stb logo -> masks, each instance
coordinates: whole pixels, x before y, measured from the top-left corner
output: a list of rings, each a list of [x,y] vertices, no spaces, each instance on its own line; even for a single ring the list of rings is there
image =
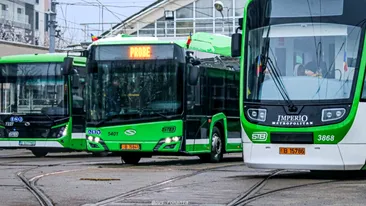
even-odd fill
[[[254,132],[252,135],[252,140],[255,141],[267,141],[268,134],[265,132]]]
[[[132,129],[128,129],[126,130],[125,130],[124,134],[128,135],[129,136],[135,135],[136,133],[136,131]]]

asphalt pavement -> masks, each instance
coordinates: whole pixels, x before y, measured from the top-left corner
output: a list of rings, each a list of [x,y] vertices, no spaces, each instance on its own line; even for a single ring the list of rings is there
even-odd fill
[[[143,158],[139,165],[132,165],[122,164],[119,156],[95,157],[87,153],[51,153],[43,158],[36,158],[27,150],[0,150],[0,205],[11,206],[55,205],[60,206],[85,205],[104,205],[108,206],[122,205],[262,205],[364,205],[366,197],[365,190],[365,175],[357,173],[313,173],[306,171],[257,170],[248,168],[244,165],[240,154],[226,154],[223,162],[215,164],[207,163],[201,163],[197,157],[164,157]]]

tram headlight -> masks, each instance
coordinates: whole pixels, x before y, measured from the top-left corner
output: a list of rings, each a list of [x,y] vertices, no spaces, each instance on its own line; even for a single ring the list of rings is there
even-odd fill
[[[322,116],[321,118],[322,122],[333,121],[340,119],[345,115],[346,111],[346,109],[342,108],[331,108],[327,109],[323,109],[322,112]]]
[[[92,136],[88,136],[88,140],[91,141],[93,141],[93,137]]]
[[[247,110],[247,113],[250,119],[257,121],[264,122],[266,119],[267,110],[265,109],[256,109],[252,108]]]

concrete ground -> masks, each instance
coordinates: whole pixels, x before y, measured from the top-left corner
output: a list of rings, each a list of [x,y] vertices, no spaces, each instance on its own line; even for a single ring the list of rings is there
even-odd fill
[[[0,206],[26,206],[41,205],[36,197],[50,201],[49,205],[71,206],[76,205],[217,205],[237,205],[237,202],[248,205],[365,205],[366,193],[366,179],[363,174],[345,173],[311,173],[307,171],[283,171],[268,179],[269,174],[274,174],[275,170],[256,170],[245,167],[240,154],[225,155],[223,162],[218,164],[202,163],[195,157],[156,157],[143,159],[139,165],[122,165],[119,156],[94,157],[87,153],[52,153],[44,158],[36,158],[29,152],[25,150],[0,150]],[[21,176],[25,176],[26,182],[21,181]]]

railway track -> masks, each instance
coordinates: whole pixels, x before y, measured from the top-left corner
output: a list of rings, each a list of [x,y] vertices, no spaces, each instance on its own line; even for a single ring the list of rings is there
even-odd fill
[[[237,163],[239,164],[223,165],[202,169],[200,169],[191,173],[170,178],[160,182],[152,184],[120,194],[113,197],[108,198],[93,204],[85,204],[82,206],[106,206],[113,203],[118,202],[126,198],[134,197],[135,196],[145,192],[151,192],[159,190],[161,186],[163,186],[173,182],[193,177],[200,174],[218,169],[239,166],[243,165],[243,163]]]
[[[30,168],[17,172],[16,175],[24,184],[27,189],[34,195],[40,204],[42,206],[54,206],[52,199],[47,196],[41,189],[37,187],[37,181],[42,178],[46,176],[58,174],[62,173],[76,171],[74,170],[65,170],[57,172],[48,173],[36,176],[29,179],[28,180],[25,176],[26,173],[36,169],[38,169],[46,167],[51,167],[68,165],[77,163],[81,163],[84,161],[71,161],[73,162],[69,162],[57,164],[37,165],[35,165],[31,168]],[[28,165],[17,165],[20,166],[30,166]],[[15,166],[12,164],[8,166]]]
[[[34,180],[32,181],[28,180],[25,176],[25,173],[31,170],[39,168],[40,167],[34,167],[36,168],[27,169],[17,173],[18,178],[24,183],[26,187],[37,199],[41,206],[52,206],[54,205],[51,199],[44,194],[36,185]]]
[[[297,189],[300,188],[313,186],[318,185],[330,184],[344,181],[359,180],[360,176],[346,176],[346,178],[343,176],[339,174],[334,174],[329,176],[329,179],[333,179],[331,180],[326,180],[319,182],[308,183],[292,185],[283,187],[276,189],[271,190],[261,193],[259,193],[264,186],[274,177],[279,175],[282,173],[286,172],[286,170],[276,170],[278,171],[274,171],[267,176],[261,180],[259,181],[249,189],[227,204],[227,206],[243,206],[258,199],[266,197],[275,193],[293,189]],[[286,173],[291,175],[291,172]],[[364,175],[363,173],[363,178],[365,178]],[[295,172],[293,174],[297,173],[299,172]]]

